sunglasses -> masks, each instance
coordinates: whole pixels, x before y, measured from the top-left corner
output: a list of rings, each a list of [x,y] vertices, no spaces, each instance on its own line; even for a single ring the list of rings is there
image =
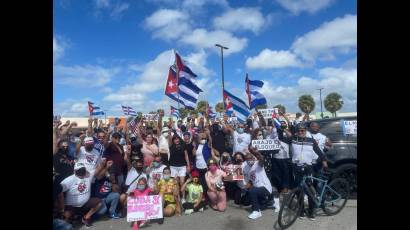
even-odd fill
[[[305,132],[307,130],[298,130],[298,132]]]

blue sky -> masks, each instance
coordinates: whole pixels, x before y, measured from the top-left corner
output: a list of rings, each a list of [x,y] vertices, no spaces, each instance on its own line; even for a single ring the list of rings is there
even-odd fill
[[[265,82],[262,92],[268,100],[269,106],[284,104],[289,112],[298,112],[297,99],[301,94],[311,94],[317,103],[315,111],[320,111],[319,88],[323,86],[322,97],[332,92],[340,92],[344,101],[344,106],[341,111],[356,111],[357,91],[357,33],[356,0],[270,0],[248,1],[198,0],[141,0],[137,1],[113,0],[91,0],[87,1],[63,0],[54,0],[53,23],[53,85],[54,113],[66,116],[88,116],[87,101],[92,101],[104,108],[108,115],[122,115],[120,104],[132,106],[136,111],[147,112],[161,108],[169,111],[169,105],[177,104],[164,95],[164,88],[169,66],[173,58],[172,49],[177,50],[190,67],[198,76],[196,84],[205,91],[200,95],[200,99],[207,99],[212,106],[221,101],[221,67],[219,49],[213,45],[219,43],[230,48],[224,54],[225,88],[245,100],[245,76],[247,72],[252,80],[257,79]]]

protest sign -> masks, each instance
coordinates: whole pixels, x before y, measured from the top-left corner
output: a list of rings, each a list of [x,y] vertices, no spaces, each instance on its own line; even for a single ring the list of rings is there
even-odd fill
[[[276,150],[280,149],[280,144],[278,140],[268,139],[264,139],[260,140],[252,140],[252,146],[256,148],[258,150]]]
[[[275,111],[275,109],[278,109],[276,108],[272,109],[259,109],[258,112],[260,112],[262,116],[266,119],[272,118],[272,116]]]
[[[152,195],[148,196],[138,196],[136,197],[132,196],[128,196],[127,201],[127,222],[130,222],[142,220],[155,219],[163,218],[163,212],[161,196],[159,195]]]
[[[347,134],[356,135],[357,133],[357,120],[349,120],[351,121],[342,120],[343,130],[343,131],[345,135]]]
[[[158,114],[142,114],[143,118],[145,118],[145,120],[152,121],[157,120],[158,118]]]
[[[230,164],[232,165],[222,166],[223,171],[227,174],[227,177],[224,178],[225,181],[232,181],[243,180],[244,178],[244,177],[241,165],[234,165]]]

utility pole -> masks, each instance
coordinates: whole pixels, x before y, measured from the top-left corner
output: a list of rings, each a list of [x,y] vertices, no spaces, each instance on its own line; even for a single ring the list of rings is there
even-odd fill
[[[224,103],[224,99],[223,95],[224,91],[224,67],[223,54],[223,50],[226,49],[230,49],[227,47],[225,47],[219,44],[215,44],[215,46],[220,47],[221,52],[221,56],[222,70],[222,100],[223,110],[225,110]]]
[[[325,88],[322,88],[318,89],[320,92],[320,99],[321,113],[321,117],[323,120],[323,113],[322,106],[322,102],[321,91]]]

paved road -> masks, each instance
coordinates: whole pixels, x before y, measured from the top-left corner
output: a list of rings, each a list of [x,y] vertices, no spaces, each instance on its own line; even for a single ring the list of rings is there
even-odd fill
[[[152,223],[147,226],[142,227],[141,230],[169,230],[173,229],[186,230],[208,229],[223,230],[232,230],[249,229],[258,230],[279,229],[277,222],[277,214],[270,209],[263,211],[263,216],[256,220],[251,220],[247,218],[249,211],[245,208],[241,208],[229,200],[226,212],[221,213],[208,209],[201,213],[194,213],[188,216],[166,218],[163,225],[156,223]],[[357,200],[349,200],[344,209],[338,214],[334,216],[325,216],[321,210],[317,213],[316,221],[312,221],[308,219],[303,220],[299,219],[288,229],[293,230],[314,230],[318,229],[335,230],[357,230]],[[131,229],[130,224],[124,219],[113,220],[109,219],[105,220],[101,220],[94,222],[94,226],[88,229],[106,230],[117,229]],[[80,226],[81,230],[87,229],[85,226]]]

